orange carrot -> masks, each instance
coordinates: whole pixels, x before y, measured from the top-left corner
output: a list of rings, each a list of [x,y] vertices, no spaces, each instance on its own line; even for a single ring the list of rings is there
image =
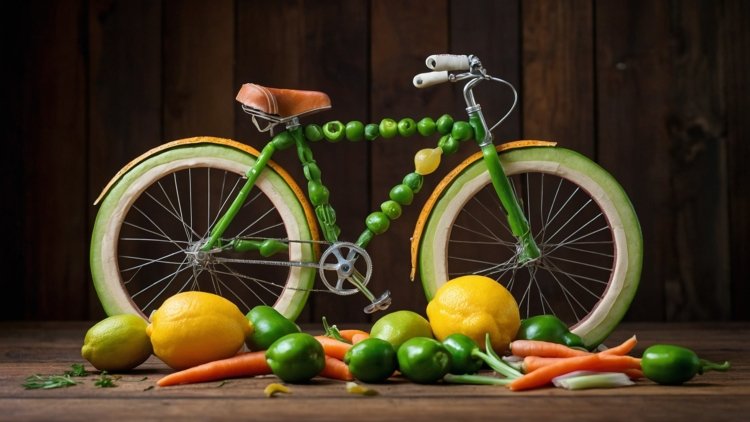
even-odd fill
[[[623,371],[631,380],[635,380],[644,378],[644,375],[642,369],[629,369],[624,371]]]
[[[557,363],[563,360],[569,358],[561,357],[552,357],[530,356],[525,356],[523,360],[522,368],[524,373],[529,373],[534,371],[545,366]]]
[[[369,334],[365,333],[361,333],[357,334],[354,334],[352,337],[352,344],[356,344],[370,337]]]
[[[550,342],[535,340],[516,340],[510,343],[510,349],[512,354],[521,357],[532,356],[562,358],[590,355],[592,353],[576,349],[560,344]]]
[[[346,340],[353,344],[357,343],[355,337],[359,337],[361,339],[359,340],[369,337],[369,332],[357,329],[345,329],[343,330],[339,330],[340,335]]]
[[[330,337],[324,336],[316,336],[315,338],[320,342],[324,349],[326,355],[336,358],[340,360],[343,360],[346,353],[353,345]]]
[[[605,350],[599,353],[617,355],[625,355],[629,353],[636,346],[637,342],[636,336],[634,335],[619,345]]]
[[[203,364],[170,374],[158,380],[156,385],[165,386],[214,381],[229,378],[248,377],[253,376],[270,374],[272,372],[265,359],[265,351],[258,351],[254,352],[241,353],[232,357]]]
[[[516,391],[530,389],[540,387],[546,385],[552,381],[555,377],[572,372],[581,370],[585,370],[607,372],[622,372],[633,369],[640,369],[640,359],[631,356],[605,355],[599,353],[573,357],[563,359],[556,363],[553,363],[526,374],[512,381],[508,386],[512,390]]]
[[[340,360],[330,356],[326,356],[325,361],[325,366],[323,370],[319,375],[319,376],[332,379],[347,381],[352,381],[354,378],[348,367],[344,362]]]

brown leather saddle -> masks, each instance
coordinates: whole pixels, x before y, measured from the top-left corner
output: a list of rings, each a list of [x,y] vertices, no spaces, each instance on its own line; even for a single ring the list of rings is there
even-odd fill
[[[261,113],[261,118],[266,116],[282,120],[286,120],[303,115],[309,114],[331,108],[331,101],[327,94],[322,92],[272,88],[246,82],[241,88],[235,99],[245,107]]]

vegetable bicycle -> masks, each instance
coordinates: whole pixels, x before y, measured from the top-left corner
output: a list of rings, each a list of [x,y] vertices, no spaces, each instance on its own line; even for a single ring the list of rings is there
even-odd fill
[[[259,303],[271,304],[288,318],[297,318],[318,275],[327,289],[341,296],[361,292],[370,301],[364,312],[374,312],[390,305],[390,292],[375,295],[366,287],[372,275],[372,262],[365,248],[375,236],[384,233],[422,186],[423,178],[437,168],[442,154],[451,154],[472,138],[481,149],[448,174],[426,201],[415,228],[412,243],[412,280],[418,271],[428,300],[447,279],[471,273],[489,276],[504,284],[515,295],[523,315],[554,313],[590,344],[601,341],[625,314],[639,283],[642,255],[640,226],[629,199],[615,179],[590,159],[546,141],[517,141],[495,146],[491,132],[512,112],[518,97],[511,83],[489,75],[476,56],[436,55],[427,58],[428,71],[413,78],[417,88],[448,82],[463,82],[469,121],[455,121],[446,115],[436,120],[384,119],[378,124],[332,122],[302,125],[299,118],[332,107],[327,95],[320,92],[276,89],[245,83],[236,98],[261,132],[283,127],[260,151],[233,140],[203,137],[174,141],[150,150],[126,165],[106,186],[96,203],[100,205],[92,235],[91,270],[97,292],[107,314],[134,313],[146,316],[167,297],[181,290],[209,290],[235,301],[244,311]],[[317,141],[370,140],[417,134],[439,138],[437,147],[420,150],[415,157],[415,169],[393,188],[379,209],[366,217],[366,228],[354,242],[341,241],[335,213],[310,146]],[[515,97],[507,113],[490,127],[473,93],[482,82],[496,82],[508,87]],[[272,154],[285,149],[296,150],[307,182],[307,196],[283,168],[271,161]]]

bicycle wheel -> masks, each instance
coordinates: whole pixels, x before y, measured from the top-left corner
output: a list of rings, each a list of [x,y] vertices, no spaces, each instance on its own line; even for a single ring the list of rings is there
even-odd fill
[[[193,138],[151,155],[128,170],[111,188],[101,204],[93,230],[91,250],[91,271],[96,291],[107,314],[134,313],[146,317],[168,297],[183,290],[204,290],[232,299],[244,313],[257,304],[270,304],[290,319],[295,319],[304,306],[315,277],[315,269],[284,265],[292,261],[315,262],[312,234],[301,191],[269,166],[259,178],[248,199],[225,233],[227,239],[236,237],[288,239],[287,248],[267,259],[254,252],[239,253],[228,250],[212,253],[202,253],[198,249],[244,183],[244,174],[256,160],[247,147],[230,140]],[[270,260],[278,261],[280,265],[268,265]]]
[[[511,234],[501,206],[479,154],[467,161],[465,170],[452,173],[445,189],[435,203],[425,225],[419,252],[420,275],[428,301],[443,283],[460,275],[479,274],[491,277],[506,286],[516,298],[523,318],[540,314],[554,314],[563,320],[589,345],[599,344],[619,322],[629,307],[638,286],[642,263],[642,238],[639,223],[630,201],[617,181],[597,164],[574,151],[553,147],[512,149],[500,154],[502,164],[520,201],[542,254],[538,260],[524,265],[518,263],[515,238]]]

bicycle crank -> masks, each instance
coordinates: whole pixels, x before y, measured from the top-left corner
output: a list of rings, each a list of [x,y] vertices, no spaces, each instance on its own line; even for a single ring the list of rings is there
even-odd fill
[[[372,261],[368,253],[362,248],[350,242],[339,242],[331,243],[320,241],[298,241],[286,239],[277,239],[281,242],[295,242],[325,244],[331,245],[322,254],[318,262],[246,259],[236,258],[212,257],[211,261],[217,263],[228,262],[238,262],[251,264],[296,267],[317,268],[322,282],[330,292],[344,296],[361,292],[371,303],[364,308],[364,313],[371,313],[388,308],[392,301],[390,291],[386,290],[381,296],[377,297],[366,287],[371,278],[373,269]],[[209,255],[222,250],[220,248],[205,252]],[[350,283],[351,287],[346,283]]]

